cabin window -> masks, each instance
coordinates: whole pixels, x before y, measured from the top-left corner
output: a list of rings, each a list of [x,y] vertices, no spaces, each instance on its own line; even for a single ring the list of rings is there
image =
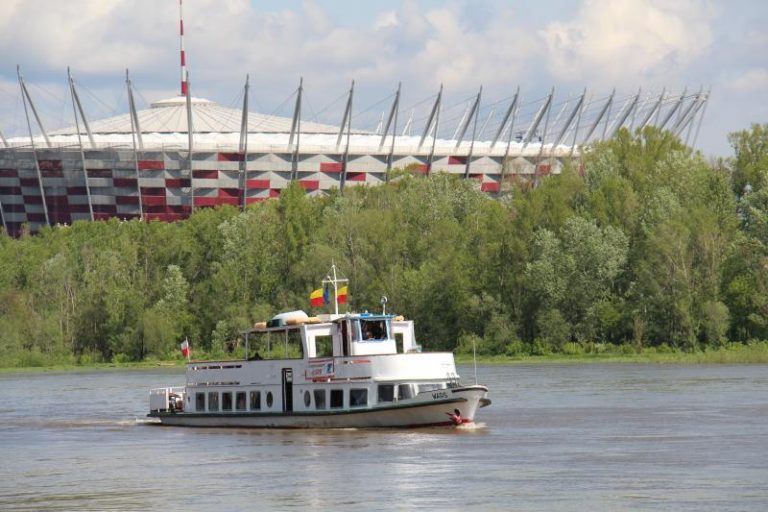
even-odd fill
[[[333,357],[333,340],[332,336],[315,336],[315,354],[317,358],[326,357]]]
[[[197,392],[195,396],[195,405],[196,411],[200,412],[205,410],[205,393],[201,392]]]
[[[255,333],[249,339],[250,349],[252,353],[248,355],[250,360],[298,359],[302,359],[304,355],[301,332],[301,328],[289,328],[291,329],[262,333]]]
[[[273,397],[272,392],[267,392],[266,399],[266,404],[268,408],[271,408],[273,404]]]
[[[322,410],[326,409],[326,393],[325,389],[314,389],[315,409]]]
[[[360,340],[381,340],[388,339],[386,324],[385,320],[370,320],[360,319]]]
[[[307,390],[305,390],[304,395],[304,403],[305,407],[309,408],[311,404],[311,395],[309,391]]]
[[[413,384],[400,384],[398,387],[398,392],[397,394],[398,400],[403,400],[413,398],[414,394],[413,389]]]
[[[208,392],[208,411],[219,411],[219,392]]]
[[[236,397],[236,410],[241,411],[247,410],[246,409],[246,392],[237,392]]]
[[[405,353],[404,346],[404,337],[403,333],[397,331],[394,335],[396,341],[397,351],[400,353]]]
[[[222,393],[222,410],[225,411],[231,411],[233,407],[232,396],[232,392],[226,392]]]
[[[299,329],[286,330],[284,342],[284,359],[303,359],[303,349],[301,333]]]
[[[383,384],[378,386],[378,402],[394,402],[394,384]]]
[[[330,392],[331,396],[330,397],[330,408],[343,408],[343,389],[332,389]]]
[[[261,396],[260,391],[250,391],[250,410],[261,410]]]
[[[277,337],[272,335],[269,331],[265,333],[254,333],[249,335],[249,351],[254,351],[249,356],[249,360],[266,360],[275,358],[275,345]]]
[[[368,405],[368,389],[363,388],[350,389],[350,407],[364,407]]]

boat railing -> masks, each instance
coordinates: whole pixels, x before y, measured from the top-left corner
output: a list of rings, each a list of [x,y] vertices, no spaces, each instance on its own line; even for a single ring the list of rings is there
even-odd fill
[[[460,378],[458,374],[454,372],[448,372],[446,375],[447,379],[447,383],[449,388],[455,388],[460,387],[461,383],[460,382]]]

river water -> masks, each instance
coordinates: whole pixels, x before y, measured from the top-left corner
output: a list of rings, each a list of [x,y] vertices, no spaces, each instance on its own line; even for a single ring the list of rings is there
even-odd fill
[[[609,365],[478,366],[478,381],[491,387],[492,406],[480,410],[479,425],[473,429],[287,431],[261,430],[192,429],[151,426],[143,420],[148,401],[147,388],[182,384],[182,370],[102,371],[0,375],[0,510],[176,510],[183,511],[278,510],[422,510],[617,511],[621,510],[768,511],[768,366],[667,366]],[[464,382],[474,381],[472,367],[461,367]]]

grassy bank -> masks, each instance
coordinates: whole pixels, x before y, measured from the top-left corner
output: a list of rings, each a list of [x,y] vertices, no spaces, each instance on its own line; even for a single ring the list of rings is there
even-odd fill
[[[690,351],[665,347],[661,348],[643,348],[639,352],[627,346],[609,346],[601,350],[590,352],[585,352],[578,350],[570,350],[565,353],[557,353],[542,355],[518,355],[478,356],[478,362],[493,364],[512,364],[517,363],[526,364],[545,363],[568,364],[595,363],[676,364],[768,364],[768,341],[746,343],[730,343],[720,348]],[[456,357],[458,363],[472,363],[472,354],[461,354]]]
[[[56,362],[44,363],[33,366],[4,366],[0,367],[0,374],[7,373],[40,373],[55,372],[78,371],[106,371],[118,369],[121,370],[142,369],[159,368],[183,368],[186,362],[185,360],[170,360],[166,361],[147,361],[124,363],[94,363]]]
[[[768,342],[754,342],[749,344],[731,343],[720,348],[689,352],[677,349],[665,348],[647,348],[637,352],[626,347],[607,347],[601,350],[588,353],[572,350],[568,353],[559,353],[544,355],[498,355],[494,356],[480,355],[477,359],[478,363],[487,364],[579,364],[602,363],[663,364],[768,364]],[[124,369],[183,368],[187,360],[178,357],[161,360],[148,360],[137,362],[102,362],[86,359],[78,362],[73,360],[49,360],[38,353],[34,358],[16,357],[3,360],[4,366],[0,367],[0,373],[21,372],[41,372]],[[457,363],[464,364],[472,363],[472,354],[457,354],[456,359]],[[199,354],[199,359],[216,359],[214,355]]]

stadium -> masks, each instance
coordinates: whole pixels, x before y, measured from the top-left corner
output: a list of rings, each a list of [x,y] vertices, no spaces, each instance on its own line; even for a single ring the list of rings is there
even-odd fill
[[[620,128],[658,127],[695,142],[710,92],[646,93],[640,91],[621,97],[614,92],[601,96],[583,93],[556,100],[554,88],[538,98],[523,98],[518,88],[510,97],[485,103],[481,87],[477,94],[448,105],[441,85],[435,95],[411,106],[401,106],[401,87],[379,103],[381,116],[373,120],[355,107],[355,83],[343,94],[337,123],[322,123],[304,116],[304,86],[301,80],[290,98],[291,115],[280,116],[249,111],[249,80],[244,83],[240,108],[227,107],[193,95],[183,52],[183,22],[181,26],[181,88],[179,96],[152,102],[148,108],[138,110],[127,70],[125,114],[93,120],[87,116],[75,81],[68,75],[72,126],[48,132],[20,70],[17,75],[28,135],[4,137],[0,119],[0,211],[3,229],[12,236],[38,231],[42,226],[111,218],[173,221],[188,217],[195,209],[226,204],[242,207],[277,196],[292,181],[311,193],[386,182],[392,169],[403,168],[415,173],[452,173],[477,182],[479,189],[490,194],[504,193],[514,181],[558,174],[565,160],[578,158],[587,144],[613,137]]]

